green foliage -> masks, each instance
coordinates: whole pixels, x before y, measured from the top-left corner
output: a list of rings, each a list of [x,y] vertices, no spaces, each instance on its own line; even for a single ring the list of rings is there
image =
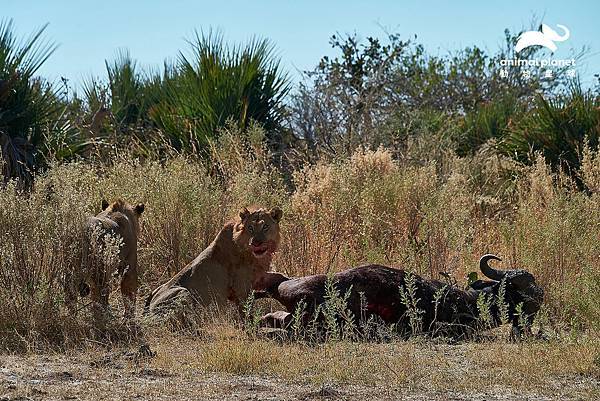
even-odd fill
[[[467,275],[467,285],[469,285],[469,286],[478,280],[478,273],[473,271],[474,272],[469,272]]]
[[[600,135],[600,99],[590,91],[583,90],[579,82],[575,81],[571,84],[566,92],[554,97],[537,96],[534,108],[527,113],[524,117],[508,130],[508,134],[499,145],[502,152],[524,163],[531,163],[535,161],[535,156],[539,151],[555,170],[561,169],[575,176],[580,166],[586,141],[592,150],[597,148]]]
[[[296,134],[305,141],[312,152],[324,152],[336,154],[349,154],[360,145],[376,145],[380,137],[377,132],[398,100],[397,93],[390,90],[394,84],[395,77],[394,72],[410,56],[411,41],[401,41],[399,35],[389,35],[387,43],[372,37],[367,38],[366,43],[360,43],[356,36],[341,37],[333,35],[329,43],[340,53],[338,57],[323,57],[315,69],[306,73],[307,80],[301,84],[297,93],[292,97],[291,116],[291,124]]]
[[[332,57],[323,57],[315,69],[306,73],[306,79],[292,97],[291,107],[292,115],[291,122],[296,135],[306,142],[309,153],[350,154],[360,145],[365,147],[392,146],[403,150],[408,139],[425,131],[429,135],[439,134],[439,124],[429,124],[434,121],[465,120],[446,129],[446,134],[456,139],[459,155],[471,154],[491,138],[502,138],[509,124],[528,103],[535,93],[553,93],[564,85],[566,68],[555,69],[553,79],[545,79],[539,70],[533,71],[533,79],[523,78],[522,67],[503,68],[501,60],[515,58],[514,47],[517,36],[505,31],[504,46],[494,54],[475,47],[468,47],[457,52],[438,56],[428,54],[423,46],[412,40],[401,40],[398,34],[389,34],[383,39],[369,37],[362,43],[356,35],[341,37],[334,35],[329,42],[339,55]],[[539,55],[540,48],[530,48],[520,53],[518,58],[527,60]]]
[[[460,156],[475,152],[484,144],[493,139],[497,141],[501,140],[505,137],[507,128],[511,125],[512,121],[519,118],[519,112],[524,104],[514,97],[504,96],[495,101],[478,105],[475,110],[467,114],[464,118],[460,131],[456,138],[457,144],[457,152]]]
[[[251,291],[247,298],[244,302],[242,306],[242,313],[244,325],[245,332],[251,336],[255,336],[258,330],[260,321],[260,315],[255,307],[255,296],[254,291]]]
[[[336,288],[332,274],[326,279],[324,301],[322,312],[324,320],[326,339],[331,341],[344,340],[353,338],[355,334],[356,321],[354,315],[348,308],[348,301],[352,291],[352,286],[343,294]]]
[[[498,313],[500,320],[500,324],[507,324],[510,320],[509,312],[508,307],[509,309],[508,303],[504,301],[506,301],[506,280],[504,277],[500,283],[498,293],[495,300],[496,302],[496,306],[498,309]]]
[[[60,145],[57,141],[47,142],[46,138],[63,133],[70,127],[62,120],[60,103],[57,94],[51,85],[34,75],[55,50],[56,46],[43,40],[42,35],[46,26],[33,33],[28,39],[20,43],[15,35],[12,20],[0,22],[0,156],[3,160],[2,175],[5,181],[11,178],[19,178],[23,184],[31,181],[34,170],[43,160],[47,145],[53,144]]]
[[[144,82],[137,69],[137,64],[131,57],[128,51],[120,51],[117,55],[116,59],[111,63],[105,61],[108,78],[108,84],[110,91],[111,111],[118,127],[126,126],[134,124],[145,114],[144,106]]]
[[[314,160],[321,154],[349,155],[359,146],[373,148],[382,144],[393,149],[395,155],[404,155],[412,148],[421,148],[417,162],[435,162],[439,169],[444,153],[455,150],[460,156],[474,155],[485,143],[520,162],[528,163],[539,150],[554,167],[567,170],[577,178],[585,137],[593,150],[598,146],[598,98],[573,83],[566,94],[559,91],[566,86],[565,68],[556,69],[553,79],[546,79],[534,70],[532,79],[523,78],[520,67],[503,68],[499,60],[514,58],[516,36],[505,30],[504,46],[494,54],[473,46],[441,56],[430,55],[414,40],[402,40],[399,35],[391,34],[382,39],[371,37],[362,42],[355,36],[332,36],[330,45],[339,52],[336,57],[324,57],[291,98],[290,108],[284,104],[291,87],[269,41],[254,39],[244,45],[230,46],[219,33],[197,33],[175,63],[166,63],[161,71],[143,72],[127,51],[119,51],[113,61],[106,61],[107,82],[91,79],[83,84],[83,100],[75,97],[70,105],[60,99],[50,85],[32,75],[55,48],[40,41],[41,30],[19,49],[15,41],[10,22],[3,26],[4,64],[0,88],[0,102],[4,102],[2,117],[10,127],[0,128],[5,176],[26,176],[40,161],[40,156],[65,159],[78,155],[89,156],[89,144],[106,145],[107,152],[93,154],[105,158],[110,146],[136,148],[136,155],[147,157],[157,153],[162,157],[175,151],[206,155],[225,127],[234,127],[244,133],[254,122],[264,128],[264,141],[277,151],[278,160],[293,159],[303,154],[299,162]],[[530,59],[539,55],[539,49],[532,48],[519,53],[519,59]],[[285,120],[304,145],[291,138]]]
[[[485,329],[493,327],[493,319],[491,311],[491,299],[485,295],[482,291],[479,295],[477,299],[477,304],[478,316],[479,324]]]
[[[306,312],[306,308],[307,304],[303,298],[296,306],[296,308],[292,316],[292,321],[291,319],[290,327],[292,335],[292,338],[296,339],[300,339],[301,335],[304,331],[304,317]]]
[[[217,139],[223,127],[232,127],[243,131],[255,124],[261,126],[266,132],[265,141],[274,146],[283,132],[284,99],[290,89],[288,78],[281,70],[272,45],[266,40],[255,39],[243,46],[228,46],[221,35],[211,33],[206,36],[198,33],[190,43],[190,52],[181,52],[179,58],[175,63],[165,62],[163,71],[142,72],[127,50],[121,50],[113,61],[106,61],[107,83],[92,77],[83,84],[83,99],[85,118],[92,133],[95,137],[120,146],[141,145],[142,154],[149,153],[152,148],[170,148],[188,153],[206,153],[211,142]],[[118,135],[110,136],[111,131]]]
[[[416,276],[410,272],[406,272],[405,277],[405,285],[399,287],[401,300],[406,309],[406,313],[408,317],[412,335],[417,335],[423,333],[423,320],[422,315],[426,312],[418,306],[420,299],[417,294]]]
[[[225,44],[221,35],[211,33],[207,35],[197,33],[191,44],[191,55],[180,54],[179,60],[171,75],[165,80],[164,93],[160,103],[150,113],[151,118],[167,135],[177,149],[197,150],[205,148],[209,141],[217,136],[219,128],[224,127],[226,122],[230,120],[239,128],[243,130],[253,121],[259,124],[271,135],[280,129],[283,115],[283,100],[289,90],[288,80],[275,58],[272,45],[267,41],[255,39],[244,46],[232,47]]]
[[[427,329],[431,332],[434,328],[433,326],[436,324],[439,305],[442,298],[443,297],[448,294],[447,293],[448,285],[445,285],[441,287],[434,293],[434,298],[432,302],[434,306],[434,316],[431,323],[429,328]]]
[[[518,304],[517,304],[515,308],[515,312],[514,314],[516,318],[517,316],[518,322],[518,326],[521,332],[523,332],[527,330],[529,326],[527,317],[523,311],[523,304],[522,302]]]
[[[97,79],[92,77],[83,81],[82,85],[83,99],[77,98],[77,93],[73,102],[77,101],[82,104],[82,108],[85,107],[87,113],[93,114],[97,112],[102,108],[110,106],[110,95],[109,88]],[[83,113],[84,109],[79,111]]]

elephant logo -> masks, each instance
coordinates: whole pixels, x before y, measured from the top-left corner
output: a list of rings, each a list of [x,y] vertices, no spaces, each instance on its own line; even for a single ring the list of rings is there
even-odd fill
[[[570,31],[566,26],[557,24],[557,27],[563,30],[564,34],[562,36],[546,24],[541,24],[541,31],[527,31],[522,33],[518,38],[515,49],[517,53],[526,48],[534,45],[538,45],[546,47],[554,53],[557,49],[555,42],[562,42],[567,40],[570,36]]]

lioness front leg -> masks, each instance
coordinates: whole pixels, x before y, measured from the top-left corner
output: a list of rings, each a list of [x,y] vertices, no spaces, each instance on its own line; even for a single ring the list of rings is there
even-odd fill
[[[90,286],[90,296],[92,305],[92,309],[95,320],[101,320],[108,309],[109,289],[101,283],[95,282]]]
[[[135,317],[136,303],[137,292],[138,286],[138,277],[137,272],[135,268],[128,267],[125,270],[121,280],[120,286],[122,298],[124,306],[124,318],[129,319]]]

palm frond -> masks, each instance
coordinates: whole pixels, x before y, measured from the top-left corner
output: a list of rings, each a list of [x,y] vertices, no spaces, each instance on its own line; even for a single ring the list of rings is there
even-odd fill
[[[52,85],[33,75],[56,49],[55,45],[43,39],[42,35],[45,30],[46,25],[34,33],[26,40],[19,42],[16,37],[12,20],[0,22],[0,129],[2,157],[4,161],[3,175],[5,180],[12,178],[18,178],[24,181],[30,180],[32,172],[40,161],[40,150],[45,137],[57,126],[56,122],[61,114],[61,106],[59,98]]]

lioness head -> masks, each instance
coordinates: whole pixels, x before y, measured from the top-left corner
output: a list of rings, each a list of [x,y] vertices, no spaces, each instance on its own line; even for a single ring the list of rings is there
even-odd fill
[[[141,215],[145,210],[145,206],[142,202],[134,206],[126,202],[121,199],[119,199],[114,202],[110,205],[107,200],[102,200],[102,214],[104,214],[110,218],[113,213],[121,213],[126,216],[133,225],[134,231],[136,236],[140,236],[139,235],[140,228],[139,219]]]
[[[246,208],[242,209],[239,215],[240,221],[235,227],[234,240],[241,248],[249,251],[255,259],[261,262],[267,262],[269,263],[280,242],[280,232],[279,223],[282,217],[283,212],[280,208],[276,207],[269,210],[261,209],[250,211]]]
[[[89,218],[86,222],[84,252],[82,263],[82,279],[77,283],[79,295],[83,297],[90,295],[91,289],[89,284],[92,283],[97,288],[103,291],[108,290],[101,287],[107,284],[99,282],[99,277],[104,277],[106,265],[95,260],[98,256],[94,249],[99,249],[92,243],[98,241],[102,244],[106,239],[104,234],[120,236],[123,240],[121,257],[119,274],[124,274],[122,267],[128,264],[130,277],[135,277],[120,286],[124,296],[134,296],[137,289],[137,241],[140,231],[140,218],[145,209],[144,203],[140,203],[134,206],[120,199],[110,203],[103,198],[101,205],[103,210],[94,217]],[[132,307],[126,304],[126,315],[132,311]],[[132,303],[134,310],[135,302]]]

